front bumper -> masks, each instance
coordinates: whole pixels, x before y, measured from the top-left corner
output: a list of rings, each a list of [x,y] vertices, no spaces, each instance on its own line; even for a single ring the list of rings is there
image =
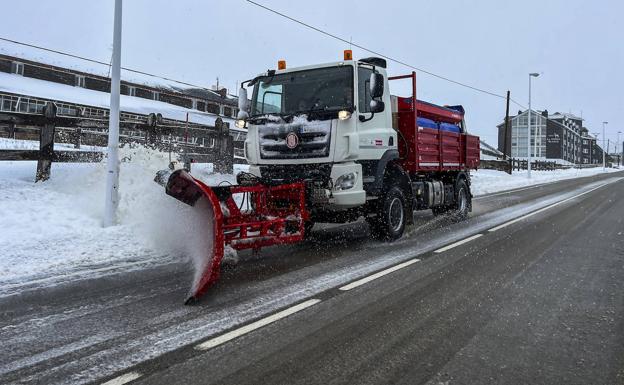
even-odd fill
[[[330,182],[326,191],[329,196],[329,201],[324,208],[325,209],[334,211],[343,210],[360,206],[366,203],[366,194],[363,188],[363,182],[362,165],[352,162],[331,165],[331,170],[329,174]],[[279,166],[274,167],[263,165],[250,165],[249,172],[260,177],[271,177],[271,179],[282,179],[287,180],[293,177],[291,175],[282,175],[276,176],[275,171]],[[346,190],[337,190],[334,188],[339,177],[350,173],[356,173],[356,179],[353,187]],[[301,165],[302,169],[304,167],[310,165]]]

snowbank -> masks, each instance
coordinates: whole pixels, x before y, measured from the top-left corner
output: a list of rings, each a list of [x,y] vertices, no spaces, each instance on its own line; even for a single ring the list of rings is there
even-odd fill
[[[0,283],[28,281],[76,270],[91,270],[124,262],[164,263],[168,260],[191,256],[203,251],[196,248],[203,234],[196,229],[205,227],[196,211],[164,194],[163,187],[153,182],[156,171],[167,167],[169,160],[168,154],[140,148],[131,149],[123,148],[120,157],[130,157],[129,161],[120,164],[120,188],[119,225],[108,228],[102,227],[106,173],[106,163],[86,164],[53,164],[51,179],[43,183],[33,183],[37,162],[0,162],[0,216],[2,223],[0,234]],[[235,176],[211,174],[212,165],[196,164],[192,173],[210,184],[225,180],[235,182]]]
[[[512,189],[562,180],[594,175],[604,172],[601,166],[593,168],[556,170],[550,171],[531,171],[531,179],[527,179],[527,171],[515,171],[510,175],[501,171],[491,170],[480,170],[471,172],[472,187],[471,187],[473,195],[477,196]],[[607,168],[607,172],[614,172],[619,171],[619,169]]]

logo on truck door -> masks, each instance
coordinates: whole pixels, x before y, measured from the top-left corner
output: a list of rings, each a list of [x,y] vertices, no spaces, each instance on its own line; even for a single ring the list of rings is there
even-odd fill
[[[297,147],[299,143],[299,139],[297,135],[295,133],[291,132],[286,137],[286,144],[289,149],[293,149]]]

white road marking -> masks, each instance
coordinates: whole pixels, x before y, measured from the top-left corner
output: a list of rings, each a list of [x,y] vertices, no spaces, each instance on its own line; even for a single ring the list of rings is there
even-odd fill
[[[472,236],[448,245],[434,251],[434,253],[441,253],[445,251],[449,250],[453,248],[469,242],[482,236],[484,235],[482,234],[476,234]]]
[[[136,261],[107,267],[88,269],[86,269],[68,273],[61,273],[57,275],[31,280],[27,280],[26,282],[12,283],[0,286],[0,297],[4,296],[2,292],[8,289],[12,289],[44,283],[52,283],[59,280],[65,281],[73,277],[78,277],[93,278],[93,273],[107,272],[109,271],[120,270],[120,272],[127,272],[126,268],[135,266],[146,265],[146,267],[156,266],[160,266],[160,264],[151,264],[147,261]],[[168,262],[164,264],[170,263]]]
[[[100,385],[122,385],[135,380],[142,376],[140,373],[136,372],[130,372],[117,377],[110,380]]]
[[[487,194],[482,195],[473,197],[473,200],[478,199],[482,199],[500,195],[511,194],[521,191],[522,191],[539,187],[542,187],[548,184],[554,183],[555,182],[551,182],[547,183],[544,183],[521,188],[519,188],[503,191]]]
[[[318,299],[311,299],[291,307],[269,316],[229,332],[217,337],[204,342],[195,346],[195,350],[207,350],[239,337],[260,328],[296,313],[316,304],[322,301]]]
[[[353,282],[344,286],[340,287],[339,290],[346,291],[360,286],[386,275],[403,268],[420,261],[420,259],[413,259],[408,261],[407,261],[387,269],[381,271],[359,280]]]
[[[573,199],[575,199],[583,195],[587,194],[604,186],[611,183],[605,183],[596,187],[584,192],[574,196],[555,203],[535,211],[512,220],[495,227],[488,230],[489,232],[493,232],[525,219],[532,216],[540,213],[549,209],[557,206]]]
[[[104,333],[81,339],[77,341],[51,349],[16,360],[0,366],[0,376],[29,366],[33,366],[52,359],[75,352],[82,349],[107,341],[120,336],[122,333]]]

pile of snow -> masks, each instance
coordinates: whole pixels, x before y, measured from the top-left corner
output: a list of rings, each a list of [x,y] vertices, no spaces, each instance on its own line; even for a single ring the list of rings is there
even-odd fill
[[[499,171],[482,169],[471,172],[471,179],[472,183],[471,187],[472,193],[476,196],[533,185],[548,183],[563,180],[589,176],[605,172],[602,167],[593,167],[595,168],[573,169],[567,169],[548,171],[532,171],[530,180],[527,177],[527,171],[513,171],[512,175]],[[621,169],[606,168],[606,172],[615,172]]]
[[[30,281],[77,270],[86,271],[117,264],[146,263],[164,263],[175,258],[204,256],[210,245],[205,243],[204,234],[212,234],[204,219],[196,210],[166,195],[162,186],[153,182],[156,171],[166,168],[169,162],[169,154],[142,148],[122,148],[119,156],[130,160],[120,163],[120,201],[118,213],[118,225],[107,228],[102,227],[106,173],[106,162],[87,164],[53,164],[50,181],[34,183],[36,162],[0,162],[0,217],[3,223],[0,238],[0,284]],[[193,174],[209,184],[216,184],[222,181],[235,182],[235,175],[212,174],[212,164],[194,164]]]

